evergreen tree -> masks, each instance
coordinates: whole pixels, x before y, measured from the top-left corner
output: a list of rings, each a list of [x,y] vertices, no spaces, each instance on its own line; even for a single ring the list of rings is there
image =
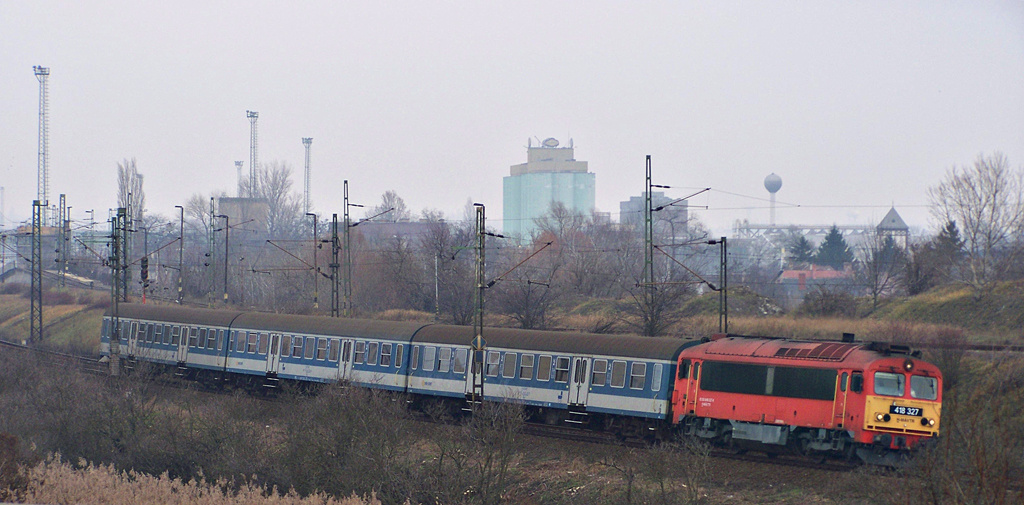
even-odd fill
[[[836,270],[842,270],[845,263],[850,263],[854,260],[854,256],[843,236],[835,225],[834,225],[826,236],[815,254],[814,263],[818,265],[828,266]]]
[[[813,245],[803,235],[799,235],[791,240],[789,244],[789,249],[788,260],[793,264],[808,263],[813,262],[815,250]]]

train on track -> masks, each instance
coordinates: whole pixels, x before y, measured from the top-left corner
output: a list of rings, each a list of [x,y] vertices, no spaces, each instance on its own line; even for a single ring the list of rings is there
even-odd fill
[[[485,350],[473,351],[474,327],[318,317],[121,303],[115,316],[109,309],[103,320],[101,352],[109,356],[111,336],[116,334],[118,360],[127,371],[140,362],[165,367],[182,376],[214,384],[233,383],[268,389],[291,383],[346,381],[357,386],[403,392],[414,402],[442,401],[457,408],[480,396],[486,401],[522,403],[532,421],[605,431],[629,438],[664,437],[677,432],[746,450],[855,458],[874,464],[896,464],[910,449],[939,435],[942,383],[940,370],[903,346],[853,342],[852,335],[842,341],[806,341],[727,335],[690,339],[493,328],[484,330]]]

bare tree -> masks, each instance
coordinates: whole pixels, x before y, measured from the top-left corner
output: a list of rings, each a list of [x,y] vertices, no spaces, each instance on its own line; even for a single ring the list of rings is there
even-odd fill
[[[858,264],[857,276],[861,284],[866,288],[872,299],[872,310],[877,309],[879,297],[894,293],[899,287],[903,285],[907,270],[906,252],[895,242],[892,236],[884,235],[875,235],[864,250],[864,261]]]
[[[138,221],[142,219],[145,206],[145,194],[143,188],[143,175],[137,171],[137,167],[136,158],[130,160],[126,159],[122,162],[118,164],[117,172],[118,180],[118,207],[128,209],[128,215],[132,221]]]
[[[372,217],[381,214],[375,221],[391,222],[408,221],[412,216],[403,199],[393,190],[388,190],[382,195],[380,204],[367,210],[366,217]]]
[[[950,168],[940,185],[928,189],[933,215],[944,222],[955,221],[963,234],[965,256],[958,280],[974,288],[979,294],[992,288],[995,282],[1002,280],[1024,248],[1021,236],[1024,231],[1024,171],[1011,169],[1007,158],[1000,152],[987,157],[979,155],[971,167]]]
[[[302,210],[302,194],[292,191],[293,183],[291,179],[292,172],[291,167],[284,162],[274,161],[257,170],[258,180],[256,196],[266,201],[267,205],[267,236],[276,239],[294,239],[303,238],[303,230],[308,229],[303,226],[304,216]]]

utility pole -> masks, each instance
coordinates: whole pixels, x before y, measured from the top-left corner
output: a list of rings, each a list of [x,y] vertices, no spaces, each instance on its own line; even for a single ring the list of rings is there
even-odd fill
[[[179,244],[179,260],[177,282],[177,292],[176,303],[181,304],[183,299],[183,226],[184,208],[180,205],[174,206],[180,210]]]
[[[349,210],[349,206],[362,207],[362,205],[349,203],[349,194],[348,181],[344,179],[344,189],[343,194],[344,204],[343,235],[345,255],[344,262],[345,277],[344,282],[344,313],[345,317],[351,317],[352,301],[352,287],[351,283],[352,271],[351,238],[350,228],[352,227]]]
[[[119,376],[119,370],[120,338],[122,333],[119,317],[119,305],[121,301],[121,283],[119,279],[124,273],[121,267],[122,257],[121,247],[122,243],[121,231],[124,226],[125,214],[125,208],[119,208],[116,215],[111,217],[110,253],[107,262],[111,268],[112,280],[111,284],[112,314],[110,344],[110,368],[112,376]]]
[[[484,292],[486,288],[485,267],[486,223],[485,218],[485,208],[483,204],[474,203],[476,211],[477,242],[477,283],[475,325],[476,335],[471,344],[473,357],[471,370],[472,374],[472,387],[469,400],[472,409],[484,399],[484,385],[485,377],[484,368],[486,349],[486,343],[483,336],[484,326]]]
[[[250,163],[249,190],[249,198],[256,198],[258,194],[257,187],[258,153],[258,138],[257,131],[258,111],[247,111],[246,113],[251,125],[250,148]]]
[[[50,73],[50,68],[41,66],[34,66],[33,69],[39,83],[39,99],[38,150],[37,189],[37,199],[43,206],[48,206],[49,179],[48,174],[48,80]],[[40,226],[46,226],[45,217]]]
[[[312,138],[302,138],[302,142],[305,148],[304,191],[304,212],[309,214],[311,210],[311,199],[310,195],[311,179],[310,154],[311,144],[313,140]]]
[[[340,278],[339,273],[339,263],[340,243],[338,233],[338,216],[335,212],[332,216],[332,236],[331,240],[332,250],[332,260],[329,266],[331,270],[332,291],[331,306],[331,317],[339,317],[340,313],[340,302],[339,284]]]
[[[225,246],[224,279],[223,301],[226,307],[229,301],[228,292],[229,250],[229,230],[230,232],[229,216],[221,214],[216,216],[224,219],[225,221],[224,229],[225,233]]]
[[[646,155],[646,184],[644,210],[644,270],[643,274],[644,292],[650,295],[654,288],[653,259],[653,226],[652,185],[652,176],[651,155]]]
[[[728,333],[728,312],[727,289],[727,238],[723,236],[718,240],[711,240],[707,241],[707,245],[720,245],[720,262],[718,292],[719,292],[719,333]]]
[[[57,263],[58,277],[58,288],[62,290],[66,287],[65,269],[66,265],[66,255],[65,253],[67,224],[66,219],[67,211],[65,194],[59,194],[59,216],[55,224],[58,228],[55,246],[55,263]]]
[[[40,345],[43,339],[42,275],[42,249],[41,232],[43,216],[43,211],[47,206],[46,202],[33,200],[31,268],[31,296],[29,345]]]
[[[314,310],[318,309],[318,284],[319,270],[317,267],[317,250],[319,245],[318,240],[317,228],[318,224],[317,225],[318,218],[316,214],[307,212],[306,215],[313,217],[313,239],[312,243],[313,247],[313,274],[314,282],[313,305]]]

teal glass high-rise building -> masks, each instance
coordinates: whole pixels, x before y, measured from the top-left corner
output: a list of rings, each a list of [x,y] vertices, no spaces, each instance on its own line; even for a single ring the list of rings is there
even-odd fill
[[[521,242],[528,242],[537,230],[535,220],[550,212],[553,204],[560,203],[568,210],[590,217],[595,209],[595,174],[588,172],[588,162],[575,160],[571,139],[569,147],[559,147],[559,142],[553,138],[548,138],[537,147],[529,146],[527,163],[511,166],[510,175],[503,178],[503,234]]]

